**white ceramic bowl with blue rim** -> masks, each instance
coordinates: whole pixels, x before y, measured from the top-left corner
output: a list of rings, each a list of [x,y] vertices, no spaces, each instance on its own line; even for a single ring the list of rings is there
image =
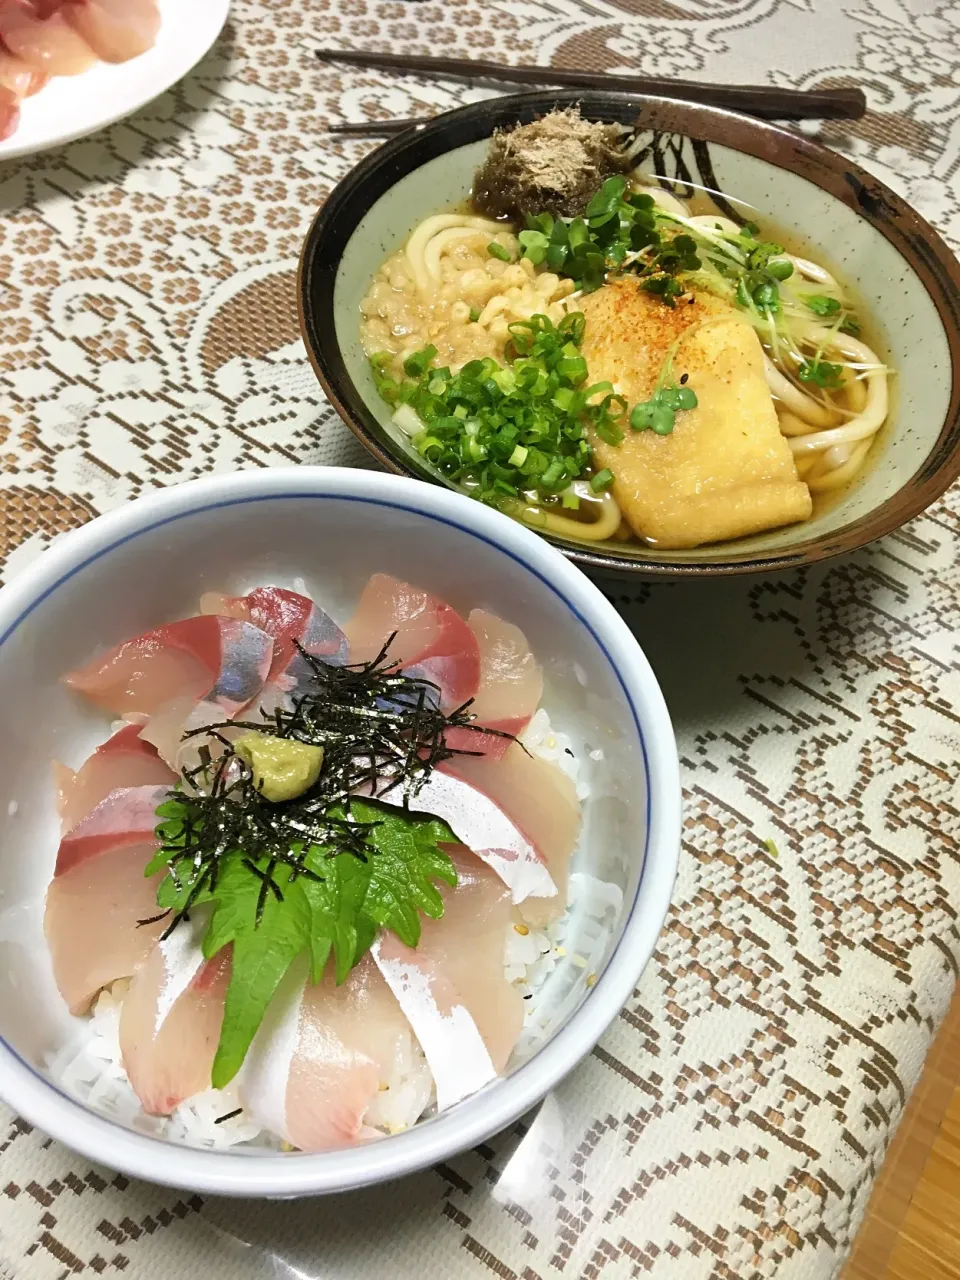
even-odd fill
[[[589,1052],[628,999],[654,948],[669,903],[678,861],[680,818],[678,762],[670,720],[656,679],[630,631],[599,590],[556,550],[520,525],[452,491],[361,470],[300,468],[212,477],[155,493],[67,534],[0,592],[0,703],[6,711],[0,766],[0,1097],[33,1124],[86,1156],[138,1177],[212,1194],[283,1197],[335,1192],[398,1177],[447,1158],[503,1129],[536,1103]],[[109,733],[109,720],[63,688],[60,676],[96,651],[164,621],[190,614],[205,589],[239,593],[261,582],[289,585],[302,578],[313,597],[342,621],[370,575],[378,570],[411,580],[465,611],[481,605],[522,626],[546,672],[544,703],[556,727],[570,733],[585,763],[584,829],[573,867],[580,885],[609,884],[595,986],[568,958],[552,973],[541,997],[550,1025],[542,1041],[517,1057],[508,1074],[454,1108],[403,1133],[356,1148],[312,1155],[236,1149],[222,1153],[182,1146],[126,1126],[81,1104],[49,1077],[48,1058],[78,1029],[55,988],[42,932],[42,903],[56,857],[58,829],[50,762],[55,757],[75,766]],[[573,910],[566,950],[597,948],[598,917],[588,893]]]

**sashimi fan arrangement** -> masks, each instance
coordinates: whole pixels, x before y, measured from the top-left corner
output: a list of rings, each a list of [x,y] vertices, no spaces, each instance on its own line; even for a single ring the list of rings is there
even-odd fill
[[[554,931],[567,906],[568,866],[581,826],[574,753],[562,749],[541,708],[542,673],[520,628],[479,608],[466,617],[415,586],[375,573],[343,630],[305,594],[271,585],[238,597],[204,595],[199,613],[132,638],[63,678],[72,690],[123,721],[77,772],[55,765],[63,833],[43,921],[55,978],[72,1014],[94,1013],[87,1026],[113,1044],[113,1083],[135,1093],[142,1116],[169,1117],[169,1135],[215,1147],[247,1142],[313,1152],[384,1136],[455,1104],[505,1071],[536,995],[533,973],[556,950]],[[68,1088],[90,1087],[89,1056],[69,1048],[51,1066]]]

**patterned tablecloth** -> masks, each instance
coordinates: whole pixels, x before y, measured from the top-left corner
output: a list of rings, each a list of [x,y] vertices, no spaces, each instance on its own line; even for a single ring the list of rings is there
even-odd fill
[[[615,596],[658,671],[677,725],[686,794],[685,839],[678,886],[657,953],[624,1012],[594,1053],[526,1123],[438,1169],[392,1187],[321,1202],[270,1204],[206,1200],[131,1181],[90,1165],[6,1113],[0,1138],[0,1271],[19,1280],[119,1273],[145,1280],[187,1275],[345,1280],[652,1276],[659,1280],[817,1280],[837,1274],[895,1125],[951,996],[960,952],[960,820],[956,803],[960,702],[956,639],[960,502],[955,492],[904,531],[852,558],[776,579],[626,588]],[[960,240],[960,0],[264,0],[237,0],[229,29],[196,73],[136,116],[98,136],[0,169],[0,549],[9,579],[61,532],[153,488],[217,470],[311,462],[363,465],[366,457],[325,403],[298,342],[293,275],[301,237],[316,207],[370,143],[333,141],[322,132],[329,119],[419,115],[482,97],[488,91],[316,66],[310,48],[335,43],[747,82],[863,84],[873,109],[863,122],[825,125],[818,134],[899,188],[955,241]]]

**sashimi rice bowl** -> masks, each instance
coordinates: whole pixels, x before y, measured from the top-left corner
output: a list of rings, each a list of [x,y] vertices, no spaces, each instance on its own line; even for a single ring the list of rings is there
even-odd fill
[[[153,496],[68,535],[0,594],[0,688],[7,704],[0,866],[0,1093],[29,1119],[84,1152],[141,1176],[223,1193],[299,1194],[357,1186],[419,1167],[494,1133],[538,1100],[594,1043],[625,1001],[651,952],[672,890],[680,831],[675,750],[661,695],[636,643],[603,595],[534,534],[458,495],[386,476],[315,469],[208,479]]]

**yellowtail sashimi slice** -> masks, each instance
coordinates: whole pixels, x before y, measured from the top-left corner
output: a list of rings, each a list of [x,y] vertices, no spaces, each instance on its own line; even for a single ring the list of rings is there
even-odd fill
[[[111,63],[121,63],[142,55],[154,46],[161,24],[160,14],[155,0],[65,0],[62,11],[65,18],[101,60]]]
[[[190,921],[181,921],[168,938],[159,942],[135,974],[122,1006],[119,1035],[123,1066],[147,1114],[168,1115],[185,1099],[211,1087],[211,1071],[220,1035],[229,974],[231,948],[226,948],[210,960],[205,960],[200,946],[207,916],[202,909],[192,913]]]
[[[406,674],[428,680],[438,687],[441,708],[448,710],[458,707],[476,695],[480,677],[480,655],[476,637],[467,624],[453,608],[421,589],[384,574],[374,574],[363,591],[355,613],[346,629],[351,663],[372,662],[393,634],[387,658],[400,664]]]
[[[85,1013],[98,991],[119,978],[129,977],[147,957],[165,927],[162,919],[141,926],[140,922],[157,916],[156,896],[163,871],[147,879],[143,873],[156,848],[156,810],[168,788],[147,786],[117,790],[106,798],[61,841],[54,877],[47,891],[44,926],[57,984],[72,1013]]]
[[[39,73],[56,76],[74,76],[89,69],[97,60],[97,56],[91,47],[66,19],[64,11],[57,10],[42,18],[29,0],[0,0],[0,39],[7,50]]]
[[[56,762],[54,767],[58,790],[58,810],[61,816],[63,833],[67,833],[91,813],[94,808],[113,791],[123,788],[165,784],[173,785],[176,776],[160,758],[155,748],[140,738],[140,725],[131,724],[124,727],[98,748],[76,772]]]
[[[483,609],[470,612],[467,623],[477,640],[480,660],[480,675],[478,691],[470,709],[478,725],[515,736],[522,732],[539,706],[543,688],[542,672],[521,629]],[[446,745],[456,750],[477,752],[497,758],[501,757],[511,744],[509,738],[475,732],[469,729],[452,729],[446,735]]]
[[[19,100],[27,96],[31,91],[35,77],[39,74],[26,63],[8,52],[0,45],[0,89],[8,91],[15,99]]]
[[[440,886],[445,908],[441,920],[424,919],[418,947],[408,948],[392,933],[382,932],[374,943],[373,955],[380,970],[410,1022],[424,1052],[436,1083],[438,1111],[446,1109],[484,1086],[504,1070],[522,1030],[524,1019],[523,998],[504,973],[505,943],[514,918],[510,896],[497,876],[467,850],[452,850],[459,880],[455,890]]]
[[[550,902],[532,899],[524,903],[523,914],[528,921],[539,926],[562,913],[566,903],[570,859],[578,839],[581,821],[581,810],[574,783],[555,762],[529,754],[519,743],[512,743],[502,758],[460,756],[448,761],[443,767],[485,794],[519,830],[541,858],[559,892]]]
[[[272,637],[274,642],[273,657],[265,688],[256,703],[265,702],[268,711],[283,701],[284,696],[309,677],[310,671],[297,646],[330,665],[344,666],[348,659],[348,643],[345,635],[333,620],[309,598],[291,590],[272,586],[257,588],[244,597],[229,597],[213,593],[206,593],[199,602],[202,612],[247,619]]]
[[[14,133],[19,123],[21,98],[15,91],[3,85],[0,85],[0,141],[4,141]]]
[[[513,902],[518,904],[530,898],[557,899],[557,886],[537,848],[491,794],[482,787],[453,773],[449,763],[436,768],[416,790],[412,785],[378,789],[376,798],[387,805],[408,807],[411,811],[439,818],[449,826],[459,841],[490,867],[510,889]],[[555,915],[562,912],[563,904],[559,903]]]
[[[226,719],[236,713],[260,691],[269,672],[273,651],[273,638],[250,623],[237,619],[201,615],[162,626],[125,642],[63,678],[66,685],[119,716],[153,716],[174,698],[211,701],[219,705]]]
[[[255,1121],[303,1151],[322,1151],[382,1135],[364,1124],[368,1109],[395,1078],[398,1063],[409,1057],[410,1027],[400,1007],[369,955],[356,966],[342,986],[336,987],[330,966],[319,984],[304,983],[303,967],[295,967],[281,986],[251,1047],[239,1078],[240,1099]],[[425,1104],[429,1089],[421,1097]]]

